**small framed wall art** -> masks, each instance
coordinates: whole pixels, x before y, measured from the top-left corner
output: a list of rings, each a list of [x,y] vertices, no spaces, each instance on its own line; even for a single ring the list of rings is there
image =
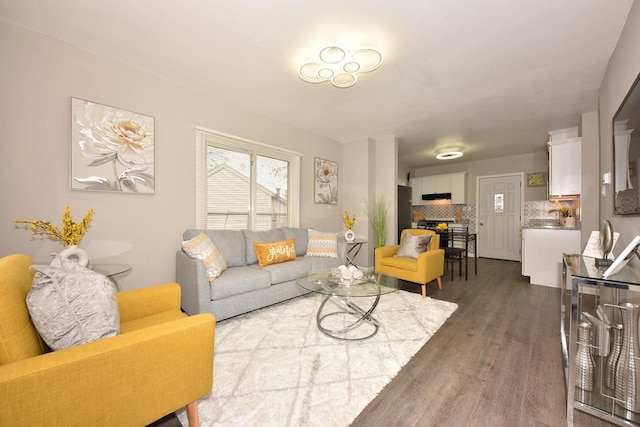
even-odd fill
[[[319,158],[315,158],[314,195],[314,202],[320,204],[338,204],[338,163]]]
[[[540,172],[536,173],[533,173],[527,174],[527,186],[530,187],[536,187],[545,186],[546,184],[546,173],[544,172]]]
[[[98,191],[151,194],[155,193],[155,149],[154,118],[144,115],[72,97],[72,130],[70,186],[72,190]]]

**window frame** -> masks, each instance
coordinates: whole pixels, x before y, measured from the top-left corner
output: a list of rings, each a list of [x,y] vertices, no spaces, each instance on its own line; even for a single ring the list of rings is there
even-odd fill
[[[287,190],[288,203],[287,214],[289,219],[288,226],[293,227],[299,227],[300,209],[300,167],[302,154],[267,144],[243,138],[196,126],[196,148],[195,152],[196,194],[195,208],[197,229],[207,229],[207,146],[211,145],[230,150],[246,152],[252,154],[250,196],[251,204],[249,211],[252,228],[255,227],[256,180],[255,167],[253,155],[257,155],[279,159],[289,162]]]

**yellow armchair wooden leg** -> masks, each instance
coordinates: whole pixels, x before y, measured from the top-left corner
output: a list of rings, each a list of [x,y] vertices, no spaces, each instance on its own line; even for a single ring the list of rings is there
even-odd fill
[[[437,280],[438,287],[441,291],[442,287],[442,279],[443,278],[439,277],[438,276]]]
[[[426,288],[427,285],[426,284],[422,284],[421,286],[422,290],[422,298],[426,298],[427,295]]]
[[[186,407],[187,416],[189,425],[191,427],[199,427],[199,419],[198,412],[197,399],[196,401],[189,403]]]

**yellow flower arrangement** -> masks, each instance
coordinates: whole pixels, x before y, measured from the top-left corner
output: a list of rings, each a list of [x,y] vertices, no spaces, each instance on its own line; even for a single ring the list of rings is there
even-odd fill
[[[349,230],[352,229],[355,223],[356,219],[356,214],[350,215],[349,214],[347,210],[345,210],[341,217],[345,225]]]
[[[448,228],[448,224],[443,222],[436,225],[436,230],[447,230]]]
[[[570,208],[566,206],[562,206],[560,209],[562,216],[566,218],[566,217],[570,216]]]
[[[70,207],[66,206],[63,212],[61,229],[48,222],[37,220],[14,220],[13,224],[20,224],[31,230],[31,236],[42,235],[58,241],[67,246],[78,245],[84,234],[91,224],[93,216],[93,209],[89,210],[82,221],[78,223],[74,222],[71,213]]]

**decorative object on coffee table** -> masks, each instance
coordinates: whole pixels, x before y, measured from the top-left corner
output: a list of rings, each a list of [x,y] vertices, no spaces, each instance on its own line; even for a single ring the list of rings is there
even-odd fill
[[[13,220],[14,224],[21,225],[30,230],[32,236],[40,236],[58,241],[67,247],[58,255],[67,258],[76,258],[78,263],[83,266],[88,265],[88,256],[86,252],[78,246],[87,229],[91,226],[94,210],[90,209],[81,222],[77,223],[73,220],[70,207],[66,206],[63,212],[62,221],[62,226],[59,228],[49,222],[36,219],[34,220]]]

